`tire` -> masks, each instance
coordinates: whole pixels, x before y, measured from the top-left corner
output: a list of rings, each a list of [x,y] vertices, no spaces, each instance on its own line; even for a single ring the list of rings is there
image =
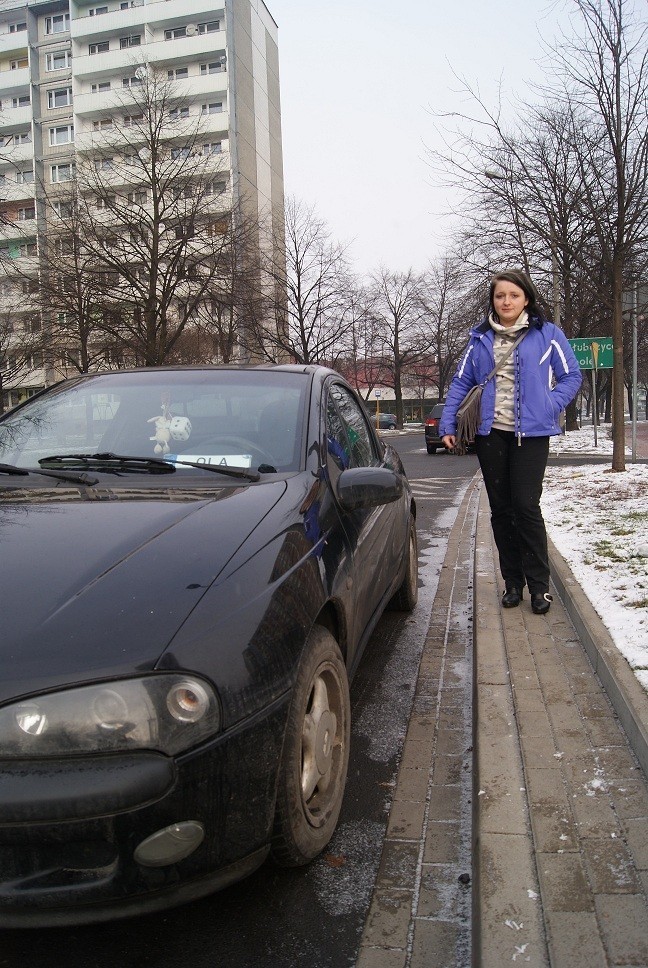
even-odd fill
[[[436,446],[429,444],[427,444],[427,453],[430,454],[436,454],[437,448]]]
[[[342,803],[347,773],[350,737],[350,700],[346,668],[336,641],[326,629],[315,625],[309,636],[293,689],[280,765],[271,856],[276,864],[286,867],[302,866],[317,856],[328,843],[336,827]]]
[[[396,424],[390,423],[387,427],[388,430],[393,430],[397,429],[397,428]]]
[[[414,609],[418,599],[418,554],[416,529],[414,516],[410,514],[408,544],[405,552],[406,558],[406,569],[402,584],[389,602],[388,607],[391,610],[410,612]]]

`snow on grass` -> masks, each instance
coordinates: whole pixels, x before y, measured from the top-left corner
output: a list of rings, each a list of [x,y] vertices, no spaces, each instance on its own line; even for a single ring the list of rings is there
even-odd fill
[[[631,464],[628,459],[625,472],[612,472],[609,464],[548,466],[541,503],[549,536],[569,566],[610,633],[618,649],[625,657],[644,687],[648,690],[648,464]],[[588,454],[602,455],[612,454],[612,445],[607,426],[598,429],[598,447],[594,446],[593,431],[590,426],[551,442],[551,455]]]

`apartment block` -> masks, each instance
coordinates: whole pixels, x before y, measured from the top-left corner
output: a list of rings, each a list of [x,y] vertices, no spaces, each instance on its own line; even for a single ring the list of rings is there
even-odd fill
[[[164,73],[186,97],[189,112],[200,114],[205,151],[214,152],[233,204],[239,203],[247,213],[271,221],[278,230],[283,223],[283,181],[277,27],[263,0],[223,0],[222,5],[208,5],[205,0],[105,0],[5,0],[0,15],[0,244],[12,259],[23,259],[25,267],[38,259],[39,239],[48,229],[42,195],[52,196],[73,178],[77,154],[110,130],[113,117],[128,90],[140,84],[148,67]],[[38,318],[21,311],[21,293],[7,287],[0,276],[0,316],[16,329],[40,326]],[[12,391],[5,380],[6,402],[11,404],[61,375],[47,373],[40,359],[34,358],[29,372]]]

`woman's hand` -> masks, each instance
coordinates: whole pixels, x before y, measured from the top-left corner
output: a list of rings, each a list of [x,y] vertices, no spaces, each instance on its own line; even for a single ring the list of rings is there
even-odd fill
[[[447,434],[442,437],[442,442],[444,446],[448,451],[454,449],[456,441],[456,436],[452,434]]]

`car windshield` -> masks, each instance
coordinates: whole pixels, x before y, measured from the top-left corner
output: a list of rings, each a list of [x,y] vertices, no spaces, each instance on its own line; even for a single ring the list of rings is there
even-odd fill
[[[113,473],[116,462],[105,462],[105,456],[117,455],[162,460],[173,463],[182,474],[200,473],[181,462],[220,467],[255,468],[263,473],[299,470],[303,452],[302,441],[307,383],[305,374],[269,369],[212,369],[124,371],[70,381],[53,389],[0,420],[0,462],[17,467],[60,466],[63,459],[73,464],[75,455],[96,456],[91,471],[101,470],[101,457]],[[118,468],[120,473],[128,472],[128,462]],[[49,465],[45,458],[59,458]]]

